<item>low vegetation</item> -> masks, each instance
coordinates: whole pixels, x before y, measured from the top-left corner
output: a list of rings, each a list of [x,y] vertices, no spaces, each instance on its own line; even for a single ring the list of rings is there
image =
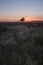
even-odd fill
[[[6,28],[4,27],[0,29],[0,65],[43,65],[43,27],[28,27],[24,25],[18,25],[14,26],[7,26]],[[4,31],[3,32],[3,30],[4,30]]]

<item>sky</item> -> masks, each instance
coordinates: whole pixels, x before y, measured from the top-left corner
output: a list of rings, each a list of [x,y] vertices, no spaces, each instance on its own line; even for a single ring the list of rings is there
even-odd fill
[[[21,19],[19,18],[25,17],[26,22],[27,21],[36,20],[43,20],[43,0],[0,0],[0,21],[17,21]]]

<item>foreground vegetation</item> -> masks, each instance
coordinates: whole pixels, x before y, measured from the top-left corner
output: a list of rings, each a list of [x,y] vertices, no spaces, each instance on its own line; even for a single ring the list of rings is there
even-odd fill
[[[43,65],[43,27],[38,26],[40,27],[28,27],[27,25],[27,27],[24,25],[18,25],[16,26],[7,26],[6,28],[4,27],[2,28],[1,26],[0,35],[0,65]]]

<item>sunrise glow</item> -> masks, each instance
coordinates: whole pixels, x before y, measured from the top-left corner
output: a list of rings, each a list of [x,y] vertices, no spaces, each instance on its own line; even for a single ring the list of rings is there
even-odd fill
[[[24,17],[25,19],[25,21],[40,20],[43,20],[43,0],[0,0],[0,21],[11,21],[9,22],[15,21],[19,21],[21,17]]]
[[[3,16],[1,17],[0,15],[0,21],[18,21],[23,17],[21,16]],[[43,16],[29,16],[31,17],[27,16],[24,16],[26,22],[27,21],[38,20],[43,20]]]

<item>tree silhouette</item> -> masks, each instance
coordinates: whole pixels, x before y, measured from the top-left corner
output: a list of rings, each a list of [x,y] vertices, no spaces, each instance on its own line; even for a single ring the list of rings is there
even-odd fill
[[[20,20],[20,21],[24,21],[25,19],[23,16]]]

